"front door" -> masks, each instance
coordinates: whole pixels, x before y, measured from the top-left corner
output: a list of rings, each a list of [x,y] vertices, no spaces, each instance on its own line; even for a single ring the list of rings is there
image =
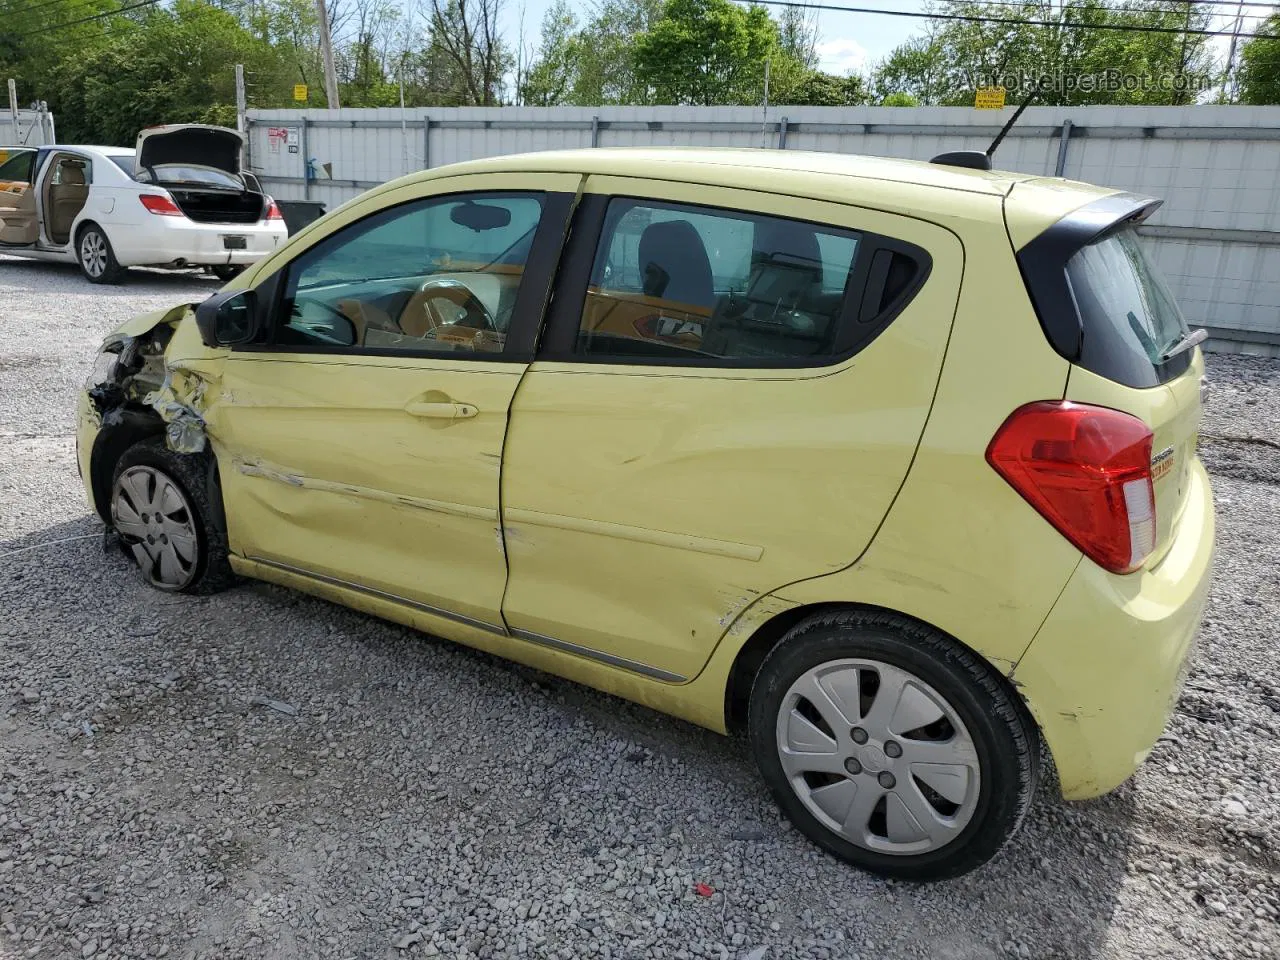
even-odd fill
[[[39,229],[36,205],[36,193],[32,185],[37,153],[33,150],[25,150],[12,156],[0,166],[0,244],[8,246],[26,246],[34,244],[38,238]]]
[[[509,405],[528,362],[577,177],[524,177],[522,190],[468,190],[421,198],[372,214],[312,245],[276,275],[278,303],[268,343],[234,350],[225,363],[219,395],[207,418],[218,459],[233,553],[415,603],[455,616],[499,627],[506,569],[499,517],[499,481]],[[467,177],[451,181],[465,189]]]
[[[853,563],[870,542],[904,479],[928,415],[955,309],[963,258],[955,234],[922,221],[828,202],[695,185],[589,177],[539,356],[526,375],[513,404],[501,492],[510,570],[504,613],[512,632],[669,681],[694,678],[733,619],[757,597],[795,581],[832,572]]]

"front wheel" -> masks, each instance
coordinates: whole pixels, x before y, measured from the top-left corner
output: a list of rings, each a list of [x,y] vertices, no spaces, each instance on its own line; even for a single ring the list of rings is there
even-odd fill
[[[235,580],[227,559],[226,535],[215,522],[216,512],[211,499],[207,460],[201,455],[178,454],[168,450],[162,437],[153,437],[133,445],[121,457],[114,470],[110,506],[112,525],[150,585],[168,592],[212,593],[231,585]]]
[[[818,615],[796,626],[762,663],[751,693],[748,728],[757,763],[777,802],[801,831],[826,850],[855,865],[881,875],[910,880],[940,879],[965,873],[993,858],[1016,832],[1034,795],[1039,773],[1038,738],[1032,722],[1000,677],[978,656],[937,631],[903,617],[881,612],[850,611]]]
[[[118,283],[125,273],[125,268],[120,265],[115,256],[110,243],[102,229],[97,224],[89,224],[80,231],[76,248],[78,262],[85,277],[92,283],[107,284]]]

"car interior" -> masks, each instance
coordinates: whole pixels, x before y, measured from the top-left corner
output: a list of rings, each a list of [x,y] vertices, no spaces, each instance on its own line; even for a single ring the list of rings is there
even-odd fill
[[[824,288],[824,259],[816,230],[800,222],[769,218],[736,225],[739,231],[752,230],[748,275],[717,282],[706,240],[692,221],[685,219],[656,221],[645,226],[636,245],[636,271],[631,270],[626,245],[617,246],[612,236],[602,248],[613,251],[607,263],[599,263],[591,286],[580,341],[580,352],[654,356],[707,355],[719,357],[788,357],[812,355],[827,350],[844,297],[843,276],[832,290]],[[626,278],[638,272],[638,290]],[[852,248],[845,266],[852,267]]]
[[[50,175],[45,187],[46,232],[51,243],[62,244],[69,242],[72,224],[87,202],[89,190],[88,161],[82,158],[66,155],[60,155],[54,159]]]

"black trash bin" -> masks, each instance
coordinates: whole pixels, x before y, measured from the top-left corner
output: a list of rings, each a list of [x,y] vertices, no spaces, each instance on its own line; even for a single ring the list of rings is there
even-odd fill
[[[281,211],[289,235],[293,235],[306,226],[318,219],[326,213],[325,205],[317,201],[288,201],[278,200],[277,204]]]

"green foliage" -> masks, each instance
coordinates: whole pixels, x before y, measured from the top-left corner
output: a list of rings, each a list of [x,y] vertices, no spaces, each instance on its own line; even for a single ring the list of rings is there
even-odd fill
[[[914,107],[920,105],[918,100],[910,94],[903,92],[894,92],[883,95],[879,101],[879,105],[889,107]]]
[[[520,94],[523,103],[532,106],[550,106],[565,103],[570,97],[585,54],[583,38],[577,32],[578,22],[567,0],[557,0],[544,14],[541,32],[541,41],[536,60],[525,78]]]
[[[1280,40],[1251,38],[1242,49],[1239,77],[1241,102],[1250,105],[1280,104]],[[1264,22],[1257,32],[1280,37],[1280,15],[1276,15]]]
[[[850,106],[868,103],[869,98],[862,78],[855,75],[842,77],[813,70],[804,72],[795,84],[785,92],[780,92],[776,103],[800,106]]]
[[[653,92],[656,103],[704,105],[756,103],[762,99],[765,58],[783,60],[778,27],[763,7],[754,6],[744,9],[726,0],[667,0],[661,19],[646,33],[637,38],[635,63],[638,76]]]
[[[490,105],[759,104],[764,96],[764,64],[770,63],[769,101],[777,105],[972,104],[974,85],[1014,74],[1059,77],[1037,100],[1047,104],[1173,104],[1197,102],[1196,90],[1150,83],[1150,78],[1211,73],[1214,58],[1204,36],[1072,29],[1075,24],[1121,24],[1184,29],[1209,26],[1211,8],[1200,2],[1171,4],[1168,0],[1029,0],[1024,6],[967,0],[939,7],[939,12],[998,17],[1012,24],[934,20],[883,60],[869,77],[837,76],[818,70],[816,19],[805,8],[781,8],[778,13],[730,0],[559,0],[546,12],[533,61],[512,90],[508,85],[515,59],[499,28],[501,7],[516,0],[426,0],[418,7],[401,0],[327,0],[342,102],[346,106],[389,106],[403,101],[408,107]],[[245,64],[250,107],[325,105],[315,0],[163,0],[161,5],[119,13],[131,0],[0,0],[0,69],[17,80],[21,103],[45,98],[56,114],[62,140],[131,144],[142,126],[175,122],[234,123],[234,64]],[[1238,79],[1245,103],[1280,103],[1280,41],[1254,39],[1243,45]],[[1110,75],[1148,81],[1087,89],[1071,78]],[[305,83],[311,99],[295,105],[291,89]],[[1259,31],[1280,34],[1280,15]],[[1009,91],[1009,102],[1021,101],[1026,89]]]
[[[271,44],[248,33],[233,14],[197,0],[177,0],[171,8],[151,8],[140,22],[120,21],[90,50],[65,50],[48,98],[58,120],[61,140],[131,146],[141,128],[161,123],[203,121],[212,116],[235,120],[235,82],[231,65],[240,63],[260,78],[278,76],[282,64]]]
[[[1211,21],[1211,8],[1193,1],[1174,7],[1152,0],[1075,0],[1068,4],[1045,0],[1015,7],[973,1],[946,5],[946,13],[1003,18],[1014,23],[937,21],[922,35],[895,49],[874,71],[872,87],[878,101],[893,93],[906,93],[925,104],[972,105],[975,86],[990,83],[1010,87],[1005,79],[1046,79],[1035,102],[1052,105],[1114,104],[1178,104],[1195,102],[1196,91],[1188,88],[1186,77],[1207,76],[1212,72],[1212,56],[1205,37],[1178,33],[1151,33],[1072,28],[1081,24],[1171,28],[1175,30],[1205,28]],[[1009,90],[1010,101],[1018,102],[1030,92],[1029,84]],[[1051,21],[1046,28],[1028,21]]]

